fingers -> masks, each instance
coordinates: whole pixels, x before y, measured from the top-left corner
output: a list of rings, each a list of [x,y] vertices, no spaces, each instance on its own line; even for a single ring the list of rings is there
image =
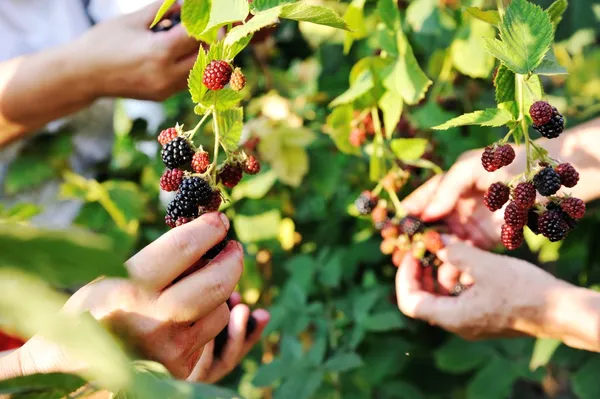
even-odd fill
[[[229,222],[223,214],[217,212],[205,214],[191,222],[171,230],[139,252],[128,261],[126,265],[130,275],[137,282],[152,290],[159,291],[168,285],[198,260],[211,248],[222,240],[226,235],[229,228]]]
[[[174,59],[178,59],[193,55],[195,61],[200,44],[200,43],[188,34],[183,24],[178,24],[166,31],[155,33],[157,40],[161,40],[169,50]]]
[[[444,176],[445,175],[439,174],[430,179],[407,197],[402,203],[405,209],[411,214],[418,216],[420,216],[427,206],[430,200],[438,188]]]
[[[241,303],[242,298],[239,292],[233,292],[229,299],[229,304],[231,309]]]
[[[461,273],[457,268],[452,265],[448,263],[443,263],[438,269],[438,282],[441,288],[443,288],[445,294],[449,293],[458,282],[461,275]]]
[[[142,27],[148,28],[153,21],[163,2],[164,1],[156,1],[149,4],[131,15],[136,25]],[[175,3],[170,9],[169,12],[172,12],[180,8],[179,4]]]
[[[428,221],[437,220],[446,216],[453,210],[462,193],[471,187],[473,182],[471,177],[473,173],[471,169],[471,165],[467,163],[458,163],[450,169],[438,186],[421,216],[423,220]]]
[[[157,305],[159,314],[175,322],[190,322],[200,319],[229,298],[241,276],[243,268],[243,252],[240,243],[231,241],[209,264],[202,269],[193,273],[167,289],[159,296]]]
[[[446,244],[445,248],[438,252],[437,256],[443,261],[451,264],[461,271],[470,274],[476,280],[484,279],[489,273],[491,267],[496,261],[495,255],[457,240],[453,240]]]

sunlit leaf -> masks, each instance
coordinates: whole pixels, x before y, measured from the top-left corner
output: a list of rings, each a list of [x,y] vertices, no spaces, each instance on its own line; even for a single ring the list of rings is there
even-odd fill
[[[503,109],[490,108],[485,110],[481,110],[466,114],[460,116],[452,119],[441,125],[433,127],[433,129],[440,130],[444,130],[453,127],[468,125],[495,126],[495,127],[504,125],[513,119],[512,115],[507,111]]]

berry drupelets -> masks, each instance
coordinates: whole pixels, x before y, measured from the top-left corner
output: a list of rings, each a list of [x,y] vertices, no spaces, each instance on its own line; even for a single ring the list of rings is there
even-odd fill
[[[191,166],[193,171],[200,174],[205,173],[208,169],[211,163],[210,159],[210,155],[205,151],[196,151],[193,156]]]
[[[534,205],[536,197],[536,189],[534,185],[530,182],[523,182],[518,184],[515,188],[513,192],[513,200],[523,208],[528,209]]]
[[[255,175],[259,173],[261,169],[261,165],[259,161],[257,160],[255,156],[251,155],[249,156],[248,156],[243,165],[243,173],[251,175]]]
[[[502,208],[509,199],[510,195],[510,188],[506,185],[500,182],[496,182],[491,185],[488,189],[484,196],[484,204],[489,210],[493,212]]]
[[[559,210],[555,209],[551,209],[540,215],[538,221],[538,227],[540,234],[547,238],[552,242],[556,242],[565,238],[570,230],[569,225],[565,219],[563,213]]]
[[[571,188],[576,186],[579,180],[579,174],[575,168],[571,164],[567,163],[563,163],[556,166],[555,171],[559,174],[561,184],[567,188]]]
[[[189,142],[184,137],[176,137],[165,145],[162,151],[161,155],[163,163],[169,168],[173,169],[186,166],[191,162],[194,152]]]
[[[532,127],[540,133],[544,137],[550,139],[557,138],[564,130],[564,117],[559,113],[557,109],[546,102],[542,101],[536,101],[530,108],[530,115],[534,123]]]
[[[235,91],[240,91],[245,87],[246,83],[246,79],[244,75],[240,69],[236,68],[231,75],[231,77],[229,83],[231,88]]]
[[[363,191],[355,201],[355,205],[360,215],[366,215],[370,214],[374,210],[377,205],[378,201],[378,197],[374,195],[369,191]],[[385,212],[386,216],[387,216],[387,211]]]
[[[204,71],[202,82],[208,89],[214,91],[223,89],[229,82],[232,74],[232,68],[230,64],[225,61],[219,60],[212,60],[206,67]]]
[[[516,155],[514,150],[511,145],[505,144],[506,145],[494,146],[489,146],[485,148],[481,158],[482,165],[486,171],[491,172],[495,171],[503,167],[511,164],[514,160]]]
[[[242,167],[239,163],[226,163],[219,172],[218,177],[219,181],[225,186],[229,188],[235,187],[241,180],[243,176],[243,172]]]
[[[160,179],[160,188],[165,191],[170,192],[177,191],[183,179],[184,174],[182,170],[176,169],[167,169],[163,174]]]
[[[574,219],[581,219],[585,215],[586,209],[586,205],[581,199],[573,197],[569,197],[562,200],[560,204],[562,210],[570,217]]]
[[[194,204],[196,207],[208,204],[212,198],[213,192],[212,188],[207,181],[200,177],[194,176],[190,177],[187,177],[182,180],[179,190],[179,194],[184,199]]]
[[[505,224],[501,227],[501,240],[503,244],[507,249],[512,250],[519,248],[522,244],[524,240],[523,232],[523,228],[518,228]]]
[[[537,191],[543,196],[549,196],[553,195],[557,193],[561,186],[561,180],[559,175],[553,168],[549,167],[545,167],[534,176],[533,181]]]

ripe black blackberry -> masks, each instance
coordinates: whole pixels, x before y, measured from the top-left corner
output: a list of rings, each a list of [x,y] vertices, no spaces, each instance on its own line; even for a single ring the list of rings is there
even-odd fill
[[[403,233],[404,233],[411,237],[417,233],[422,231],[424,227],[424,223],[418,218],[411,215],[409,215],[400,220],[400,227]]]
[[[555,107],[552,107],[552,116],[548,122],[542,125],[537,125],[535,123],[532,127],[540,133],[544,137],[550,139],[556,138],[560,136],[564,129],[564,118],[558,111]]]
[[[573,197],[568,197],[561,201],[560,205],[562,210],[569,216],[574,219],[581,219],[585,214],[586,210],[586,206],[583,200]]]
[[[205,86],[210,90],[214,91],[223,89],[229,82],[232,74],[232,68],[230,64],[225,61],[219,60],[213,60],[205,68],[202,81]]]
[[[195,176],[191,176],[183,179],[180,185],[179,193],[184,199],[193,203],[196,207],[205,205],[209,203],[212,197],[213,191],[209,183],[201,177]]]
[[[517,202],[511,201],[505,209],[504,216],[505,225],[506,224],[514,228],[523,228],[527,221],[527,213],[526,209],[521,207]]]
[[[579,174],[575,168],[569,163],[563,163],[556,166],[555,170],[560,177],[561,184],[566,187],[571,188],[576,186],[579,180]]]
[[[497,182],[492,184],[484,195],[484,204],[489,210],[493,212],[502,208],[505,203],[509,200],[510,192],[510,188],[506,185],[500,182]]]
[[[193,156],[191,165],[194,172],[202,174],[206,172],[211,163],[209,154],[205,151],[196,151]]]
[[[218,211],[222,202],[222,196],[220,191],[221,190],[215,189],[212,194],[209,203],[203,206],[202,209],[203,212],[214,212]]]
[[[235,187],[239,183],[243,177],[243,171],[241,165],[238,163],[226,163],[219,172],[218,178],[225,187],[231,188]]]
[[[215,258],[225,247],[229,241],[227,237],[207,251],[203,257],[206,259],[210,260]]]
[[[377,196],[373,195],[370,191],[367,190],[362,192],[356,200],[355,205],[360,215],[368,215],[374,210],[377,205],[379,200]]]
[[[163,163],[170,169],[174,169],[189,164],[193,156],[194,152],[189,142],[184,137],[177,137],[165,145],[161,154]]]
[[[494,154],[494,158],[496,163],[501,167],[510,165],[514,160],[516,156],[514,149],[508,144],[504,144],[506,145],[499,146],[496,150]]]
[[[535,209],[536,208],[532,208],[528,210],[527,219],[527,225],[530,230],[535,234],[538,235],[539,233],[538,220],[539,222],[539,215]]]
[[[550,196],[555,194],[559,190],[561,186],[561,182],[559,174],[551,167],[546,167],[534,175],[533,182],[537,190],[541,195],[546,196]]]
[[[160,179],[159,183],[162,190],[169,192],[177,191],[182,181],[183,177],[183,171],[176,169],[167,169],[163,174]]]
[[[495,171],[500,168],[499,161],[494,157],[495,152],[491,145],[485,148],[481,158],[482,165],[486,171],[491,172]]]
[[[184,198],[181,193],[177,193],[174,199],[168,204],[166,212],[171,221],[175,221],[176,222],[179,217],[188,217],[193,218],[197,217],[199,212],[198,207],[191,201]]]
[[[501,227],[501,240],[503,244],[506,248],[510,250],[514,250],[520,247],[524,241],[523,230],[522,228],[518,228],[505,224]]]
[[[568,224],[564,217],[563,212],[559,209],[550,209],[545,212],[539,217],[538,224],[539,232],[552,242],[560,241],[566,237],[570,229]]]
[[[255,156],[251,155],[249,156],[248,156],[243,165],[243,172],[250,175],[255,175],[259,173],[261,169],[261,165],[259,161],[257,160]]]
[[[536,197],[536,189],[534,185],[530,182],[522,182],[517,185],[513,191],[513,201],[519,204],[522,208],[526,209],[530,208],[534,205]]]
[[[457,282],[452,288],[450,291],[450,295],[453,296],[457,296],[461,294],[462,292],[466,291],[468,287],[459,282]]]
[[[544,101],[537,101],[532,104],[529,110],[530,115],[532,119],[534,125],[540,126],[544,125],[550,121],[553,115],[553,107],[548,103]]]

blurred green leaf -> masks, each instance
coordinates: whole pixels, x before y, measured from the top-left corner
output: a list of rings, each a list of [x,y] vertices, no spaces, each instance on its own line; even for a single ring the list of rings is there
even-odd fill
[[[546,54],[544,58],[540,64],[534,69],[533,73],[540,75],[563,75],[568,73],[566,68],[560,65],[557,60],[552,48]]]
[[[278,380],[282,378],[288,372],[289,368],[287,365],[289,364],[280,359],[276,359],[271,362],[266,364],[261,365],[254,378],[252,382],[255,386],[260,387],[267,387],[272,385]]]
[[[208,91],[204,96],[195,109],[195,112],[199,115],[203,115],[209,107],[214,107],[218,111],[225,111],[237,105],[244,97],[244,91],[235,91],[230,88],[225,88],[218,91]]]
[[[482,10],[477,7],[466,7],[465,11],[474,17],[481,21],[486,22],[493,25],[499,25],[501,21],[498,11],[494,10]]]
[[[249,21],[244,24],[235,27],[228,32],[224,40],[224,46],[229,47],[236,43],[245,37],[254,33],[265,27],[273,25],[279,21],[279,17],[281,10],[280,8],[272,8],[258,13]]]
[[[349,154],[358,154],[358,149],[350,144],[349,137],[351,130],[351,122],[353,118],[353,111],[351,105],[342,105],[334,108],[331,113],[327,116],[327,120],[325,130],[335,143],[338,149],[344,153]]]
[[[403,109],[403,98],[395,92],[387,90],[379,101],[379,107],[383,112],[383,119],[385,130],[386,139],[390,139],[395,131],[401,117]]]
[[[331,9],[323,6],[313,5],[302,2],[298,2],[281,6],[280,18],[284,18],[299,21],[303,21],[335,28],[347,30],[348,28],[343,19]]]
[[[234,200],[239,200],[243,198],[259,199],[265,196],[275,183],[277,178],[277,176],[273,170],[270,170],[266,172],[250,178],[243,179],[232,191],[231,195]]]
[[[491,126],[495,127],[502,126],[514,119],[513,116],[507,111],[503,109],[489,108],[488,109],[476,111],[471,113],[461,115],[461,116],[454,118],[441,125],[432,128],[436,130],[444,130],[453,127],[468,125],[472,125]]]
[[[503,399],[509,397],[514,383],[518,376],[515,369],[512,361],[499,357],[493,357],[490,362],[480,369],[477,373],[471,380],[467,388],[467,399]]]
[[[331,372],[345,372],[354,369],[363,365],[363,361],[359,355],[353,352],[349,353],[342,353],[340,352],[327,359],[323,366],[324,370]]]
[[[235,151],[238,147],[242,132],[243,126],[243,110],[242,106],[237,108],[230,109],[223,111],[217,112],[218,124],[221,144],[229,151]]]
[[[518,118],[519,112],[516,100],[515,75],[514,72],[510,71],[506,66],[500,65],[498,68],[494,83],[496,88],[495,93],[495,98],[498,105],[498,108],[507,110],[512,114],[514,119]]]
[[[205,34],[209,31],[234,22],[245,20],[249,13],[249,6],[247,0],[220,0],[212,2],[210,9],[210,15],[204,29],[200,34]],[[198,18],[205,18],[205,7],[207,6],[198,5],[199,10],[198,13]],[[197,0],[192,3],[204,3],[204,1],[197,1]],[[200,36],[192,35],[195,37],[200,38]]]
[[[474,18],[466,18],[457,33],[454,40],[451,48],[453,64],[459,72],[473,78],[484,78],[489,75],[494,66],[495,59],[484,50],[483,38],[494,38],[496,33],[494,28],[490,25]]]
[[[395,155],[399,160],[404,161],[410,161],[418,159],[422,157],[428,145],[428,140],[419,138],[401,138],[399,139],[395,139],[390,142],[390,146]]]
[[[561,21],[564,13],[568,6],[568,0],[556,0],[548,7],[547,11],[554,26],[556,28]]]
[[[283,5],[296,2],[298,0],[254,0],[250,5],[251,12],[254,14],[258,14],[259,12]]]
[[[344,54],[348,53],[354,41],[362,39],[367,36],[367,30],[364,15],[364,8],[365,0],[353,0],[348,6],[344,15],[343,18],[349,29],[345,32],[344,49]]]
[[[312,398],[314,394],[323,382],[323,372],[319,370],[301,370],[283,382],[281,386],[277,390],[274,395],[274,399],[307,399]]]
[[[493,349],[485,343],[479,342],[471,342],[465,341],[457,337],[452,337],[440,348],[434,354],[436,365],[442,370],[453,373],[464,373],[479,367],[490,360],[493,355]]]
[[[255,242],[277,238],[279,231],[279,226],[281,219],[280,210],[274,210],[255,216],[236,215],[234,222],[235,231],[241,241],[246,243]]]
[[[18,158],[10,164],[4,180],[4,191],[6,195],[13,195],[23,191],[40,185],[53,178],[58,177],[58,171],[48,165],[47,160],[33,155],[25,155]]]
[[[153,21],[150,26],[150,28],[155,26],[156,24],[162,20],[164,16],[171,7],[175,4],[177,0],[164,0],[155,17]]]
[[[535,343],[534,350],[531,357],[530,364],[530,369],[534,370],[540,367],[546,366],[552,357],[557,348],[561,345],[561,341],[559,340],[542,338],[538,338]]]
[[[333,108],[340,105],[348,104],[350,103],[372,90],[374,86],[374,82],[372,72],[367,69],[361,73],[359,77],[355,82],[350,85],[349,89],[339,96],[332,101],[329,106]]]
[[[600,386],[598,383],[598,370],[600,370],[600,357],[594,356],[587,360],[579,370],[572,375],[571,380],[573,388],[573,392],[581,399],[592,399],[600,397]]]
[[[397,4],[396,0],[378,0],[378,4],[377,7],[380,18],[384,22],[388,29],[395,32],[396,30],[400,29],[400,13]]]
[[[415,0],[411,2],[406,10],[406,21],[412,28],[414,32],[418,32],[424,34],[438,34],[440,31],[440,25],[437,12],[438,8],[438,0]]]
[[[406,321],[397,310],[390,310],[369,315],[364,324],[364,326],[367,331],[375,331],[379,332],[384,331],[388,331],[402,329],[406,327]]]
[[[86,381],[75,375],[50,373],[52,374],[37,374],[0,381],[0,395],[7,394],[16,399],[61,399],[74,392],[79,388],[86,384]]]

